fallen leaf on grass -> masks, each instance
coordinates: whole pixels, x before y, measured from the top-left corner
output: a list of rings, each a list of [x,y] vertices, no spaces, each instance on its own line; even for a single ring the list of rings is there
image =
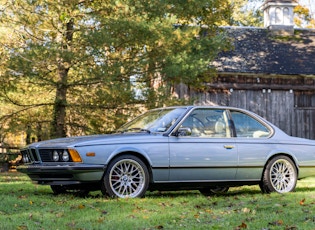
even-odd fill
[[[179,218],[181,219],[185,219],[186,217],[186,215],[184,214],[182,215],[180,215]]]
[[[206,209],[205,212],[208,213],[212,213],[212,210],[210,209]]]
[[[313,217],[305,217],[305,221],[307,222],[311,222],[310,221],[315,223],[315,216]]]
[[[302,209],[303,213],[311,213],[313,211],[306,209]]]
[[[141,211],[143,209],[141,207],[137,206],[136,207],[136,208],[132,210],[133,213],[137,213]]]
[[[80,205],[76,205],[70,206],[71,211],[72,210],[79,209],[84,209],[85,207],[85,205],[83,204],[78,204]]]
[[[169,205],[167,205],[163,202],[162,202],[160,203],[159,204],[159,205],[165,207]]]
[[[242,224],[235,228],[235,230],[246,229],[247,229],[247,223],[246,225],[243,221]]]
[[[302,207],[305,203],[305,199],[306,198],[302,199],[299,203]]]
[[[67,224],[67,226],[71,228],[72,230],[76,225],[76,224],[73,220],[73,222]]]
[[[103,216],[102,218],[100,218],[98,219],[98,223],[103,223],[105,219]]]
[[[92,205],[88,205],[87,207],[88,207],[95,210],[99,212],[101,212],[102,215],[105,215],[109,213],[105,210],[102,210]]]
[[[283,220],[278,220],[273,222],[267,223],[270,225],[276,226],[280,226],[283,225]]]
[[[242,211],[244,213],[250,213],[252,211],[248,208],[242,208],[241,212]]]
[[[58,218],[60,218],[64,216],[64,213],[63,212],[59,212],[54,215]]]

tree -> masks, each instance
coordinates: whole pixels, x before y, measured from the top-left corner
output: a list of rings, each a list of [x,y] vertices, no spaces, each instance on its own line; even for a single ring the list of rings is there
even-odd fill
[[[260,7],[264,2],[264,0],[229,0],[231,9],[231,13],[228,20],[223,22],[222,25],[235,26],[252,26],[259,27],[263,26],[263,14],[260,8]]]
[[[165,104],[171,93],[172,85],[181,82],[197,87],[210,78],[213,71],[208,65],[219,51],[226,48],[227,39],[218,29],[217,25],[226,19],[230,9],[226,1],[218,0],[208,1],[204,0],[186,1],[181,0],[145,1],[126,0],[86,1],[62,0],[58,1],[48,0],[2,1],[0,19],[3,27],[11,29],[10,33],[1,34],[7,38],[0,41],[7,58],[4,62],[0,77],[2,92],[0,96],[10,109],[0,119],[1,125],[9,127],[14,124],[17,129],[25,130],[27,125],[31,132],[47,137],[60,137],[73,135],[106,132],[115,128],[142,105],[148,107]],[[135,97],[135,88],[140,89],[143,97]],[[129,81],[132,76],[135,82]]]
[[[266,0],[230,0],[231,12],[230,17],[229,15],[229,20],[222,22],[222,25],[235,26],[246,26],[263,27],[263,13],[260,8]],[[314,13],[312,13],[312,5],[311,0],[297,0],[298,5],[294,9],[295,16],[294,20],[296,27],[311,28],[315,28],[315,22]]]
[[[299,1],[299,3],[294,9],[295,16],[294,21],[296,26],[300,27],[311,28],[315,28],[315,20],[314,15],[311,10],[310,5],[311,7],[311,3],[309,1],[309,6],[302,4],[306,1]]]

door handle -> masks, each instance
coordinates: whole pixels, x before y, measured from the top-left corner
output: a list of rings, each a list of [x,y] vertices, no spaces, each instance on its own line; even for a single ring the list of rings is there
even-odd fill
[[[230,145],[224,145],[224,148],[228,149],[232,149],[236,146]]]

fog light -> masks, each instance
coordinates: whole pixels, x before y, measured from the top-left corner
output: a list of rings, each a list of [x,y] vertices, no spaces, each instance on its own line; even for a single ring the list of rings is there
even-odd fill
[[[64,150],[62,154],[62,160],[66,162],[69,161],[69,155],[67,151],[68,150]]]
[[[54,159],[52,160],[56,162],[59,161],[59,155],[57,151],[55,149],[53,152],[52,158]]]

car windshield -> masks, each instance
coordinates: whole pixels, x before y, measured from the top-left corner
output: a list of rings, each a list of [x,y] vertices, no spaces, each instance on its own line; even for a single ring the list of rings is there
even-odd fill
[[[119,132],[137,132],[141,131],[154,132],[166,132],[176,121],[187,109],[185,108],[167,108],[165,109],[151,110],[138,117],[130,122],[124,125],[116,131]]]

